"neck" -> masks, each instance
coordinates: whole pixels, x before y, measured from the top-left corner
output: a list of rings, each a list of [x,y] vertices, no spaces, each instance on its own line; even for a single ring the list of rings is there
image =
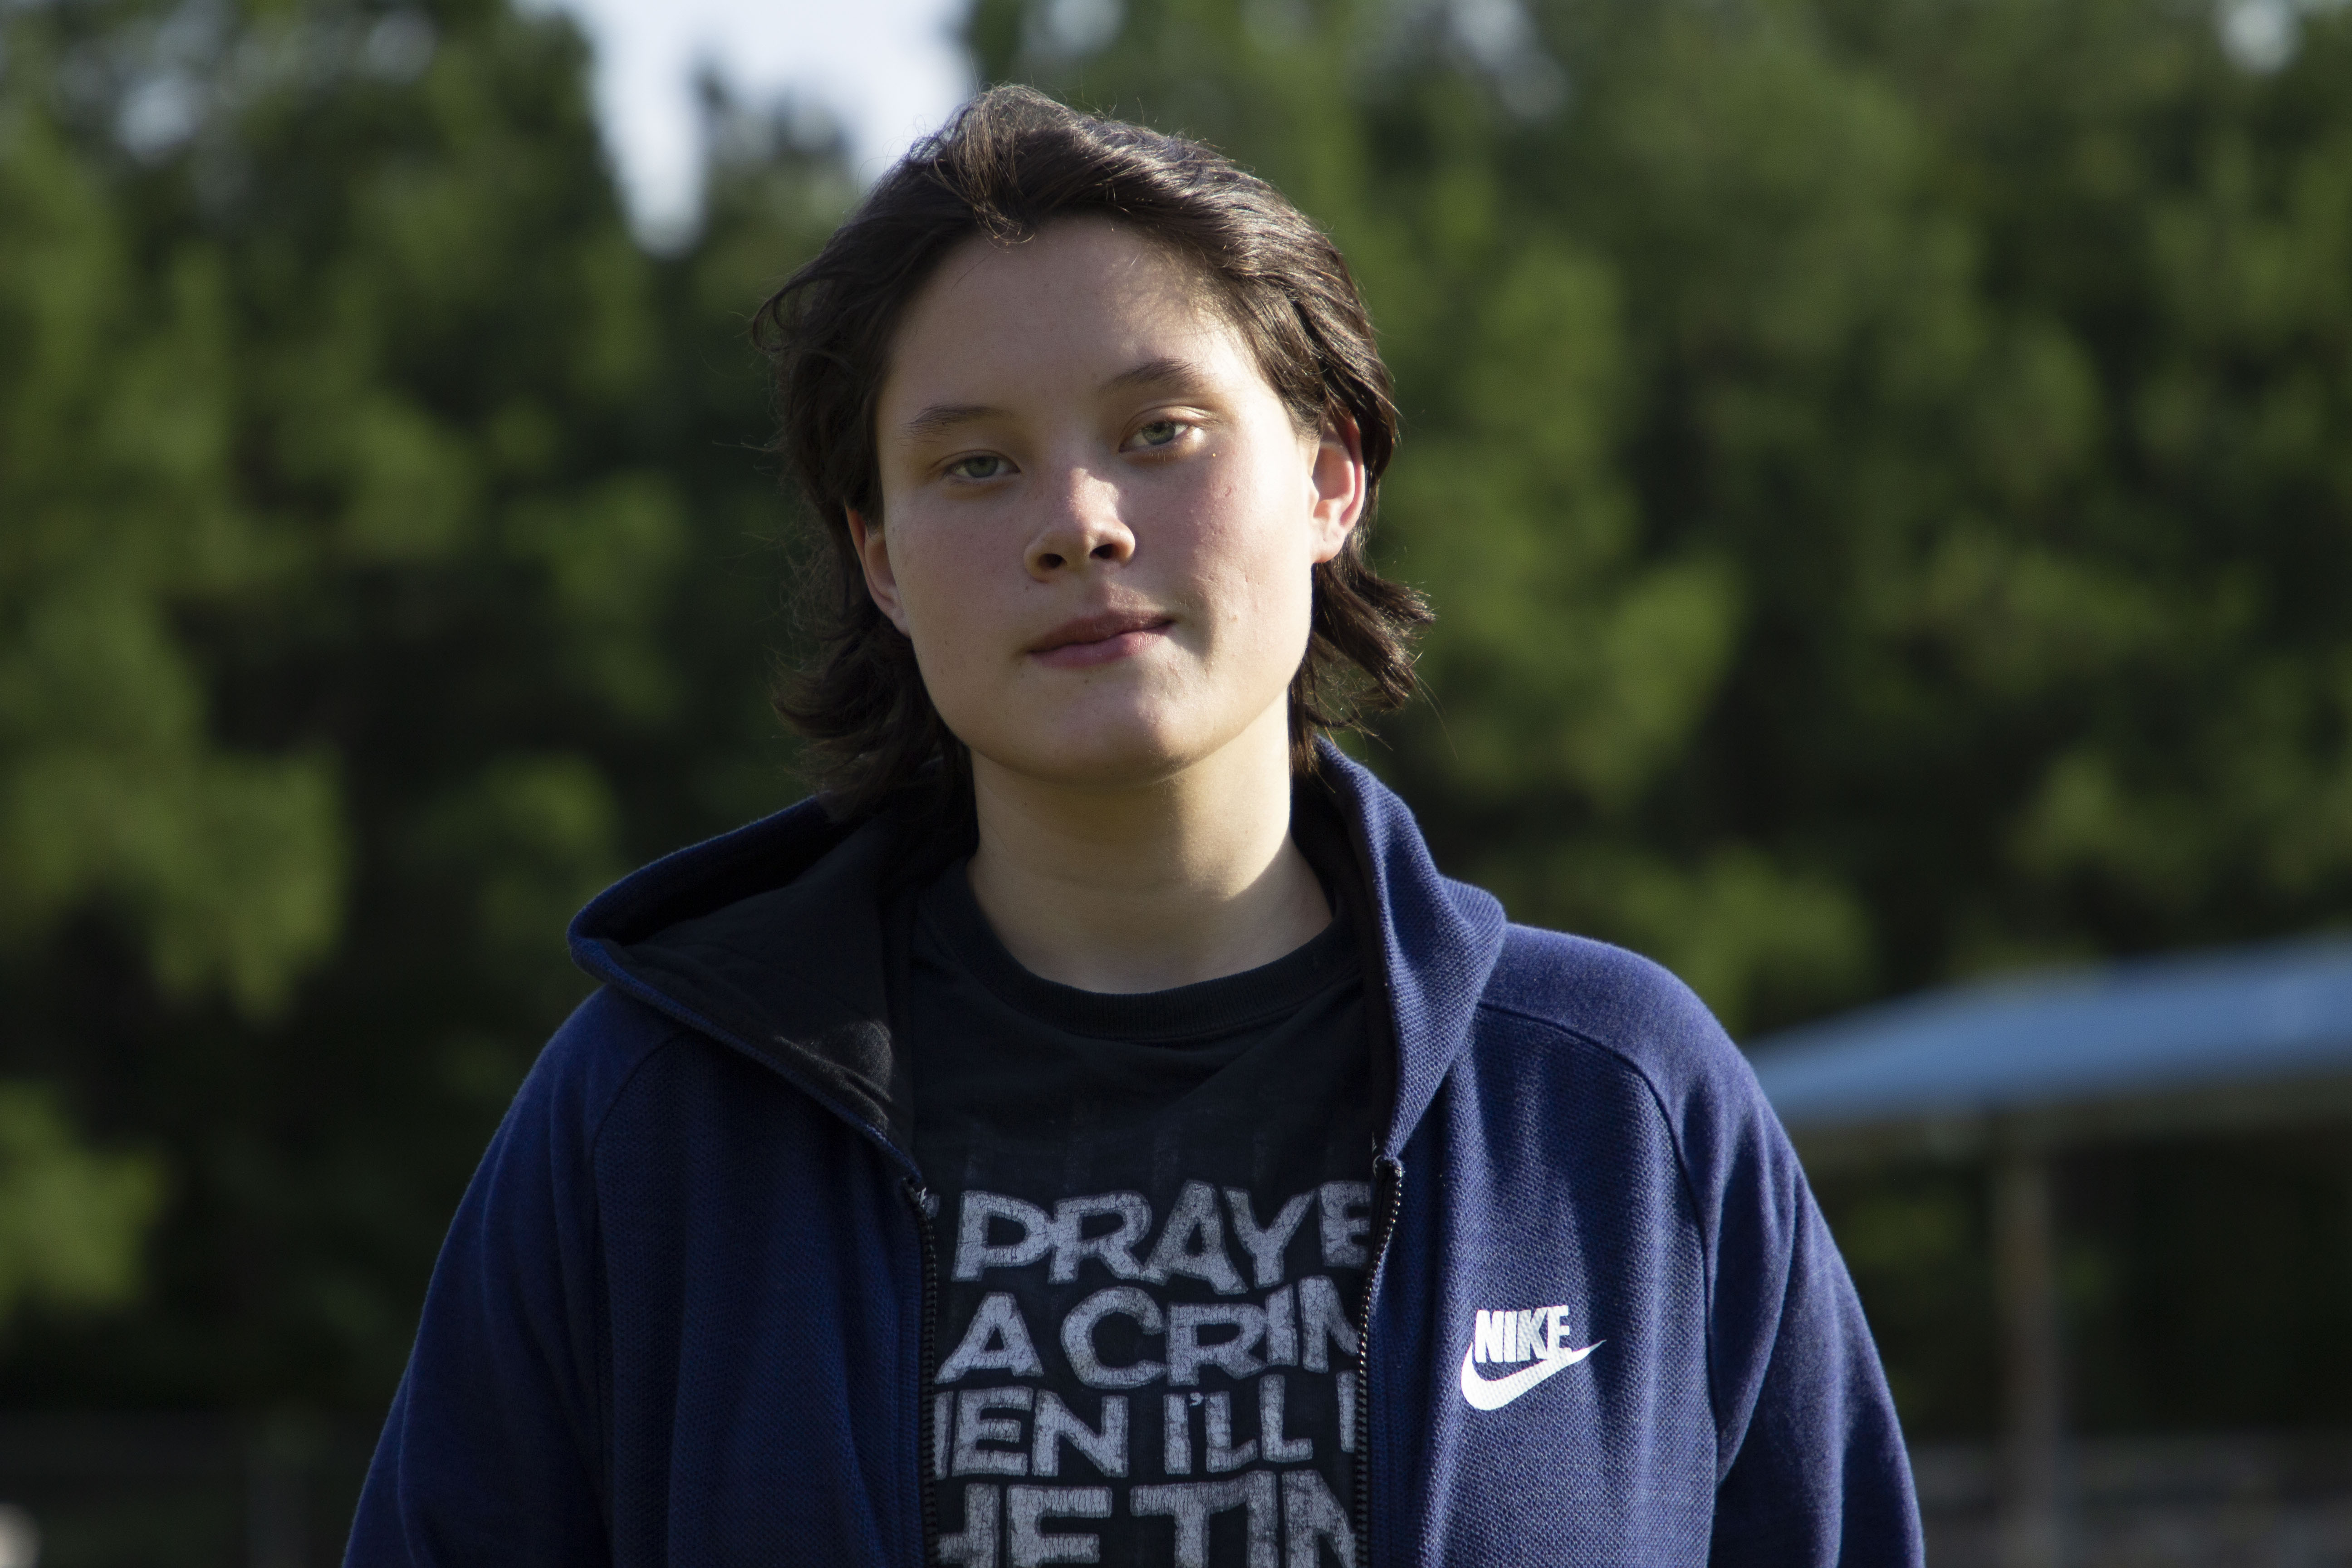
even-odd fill
[[[1286,734],[1278,728],[1272,745],[1248,735],[1178,774],[1131,786],[1073,786],[1012,773],[973,756],[979,844],[968,871],[974,898],[1011,954],[1034,974],[1081,989],[1118,994],[1162,990],[1242,972],[1280,958],[1316,935],[1332,918],[1318,881],[1289,835],[1291,789]]]

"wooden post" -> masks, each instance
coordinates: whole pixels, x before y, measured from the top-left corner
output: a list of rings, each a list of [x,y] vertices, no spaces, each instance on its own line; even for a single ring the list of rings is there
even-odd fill
[[[2023,1139],[2005,1136],[1996,1143],[1992,1173],[1992,1236],[2005,1399],[2000,1508],[2000,1568],[2060,1568],[2062,1560],[2060,1479],[2063,1384],[2050,1176],[2046,1154]]]

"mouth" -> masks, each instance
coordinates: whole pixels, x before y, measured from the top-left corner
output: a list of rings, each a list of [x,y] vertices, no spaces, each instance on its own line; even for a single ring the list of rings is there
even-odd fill
[[[1087,668],[1112,662],[1140,651],[1173,624],[1173,616],[1148,611],[1108,612],[1070,620],[1054,629],[1031,646],[1026,652],[1039,662],[1057,668]]]

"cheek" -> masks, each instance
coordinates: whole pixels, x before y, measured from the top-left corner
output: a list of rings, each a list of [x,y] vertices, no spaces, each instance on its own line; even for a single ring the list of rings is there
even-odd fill
[[[965,557],[972,553],[951,530],[935,531],[908,527],[892,557],[908,634],[924,688],[950,729],[962,734],[975,710],[984,712],[989,703],[983,673],[996,667],[985,655],[990,622],[984,583]]]
[[[1220,499],[1217,527],[1202,542],[1207,553],[1221,563],[1222,596],[1232,611],[1221,619],[1247,632],[1250,641],[1271,657],[1295,658],[1307,638],[1312,600],[1312,542],[1305,507],[1286,505],[1297,485],[1297,476],[1289,467],[1267,463]]]
[[[976,563],[971,541],[954,530],[926,527],[920,519],[908,519],[892,545],[892,565],[909,636],[919,653],[959,647],[969,639]]]

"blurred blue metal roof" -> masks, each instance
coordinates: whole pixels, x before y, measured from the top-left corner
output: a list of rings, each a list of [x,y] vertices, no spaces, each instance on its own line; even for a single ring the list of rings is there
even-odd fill
[[[2135,960],[2084,971],[1966,984],[1869,1007],[1755,1041],[1750,1059],[1775,1110],[1793,1132],[2028,1109],[2252,1082],[2352,1074],[2352,939],[2341,936],[2262,947]]]

